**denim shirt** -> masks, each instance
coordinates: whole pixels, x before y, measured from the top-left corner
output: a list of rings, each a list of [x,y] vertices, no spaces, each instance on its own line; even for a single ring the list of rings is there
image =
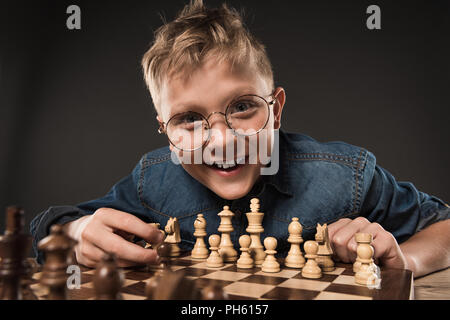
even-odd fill
[[[264,212],[262,240],[269,235],[278,239],[278,254],[285,254],[289,248],[288,237],[288,227],[293,217],[298,217],[303,229],[304,240],[313,239],[317,223],[332,223],[340,219],[362,216],[373,222],[377,222],[393,235],[400,243],[430,224],[450,217],[450,207],[439,199],[419,191],[410,182],[397,182],[391,174],[376,164],[376,158],[367,150],[342,142],[321,143],[305,135],[279,131],[279,171],[274,175],[261,175],[248,195],[240,199],[231,201],[222,199],[188,174],[181,166],[172,162],[169,147],[164,147],[145,154],[130,174],[121,180],[103,197],[73,206],[63,206],[51,207],[34,218],[30,229],[34,239],[33,246],[39,262],[43,261],[42,253],[37,251],[37,243],[49,233],[50,226],[56,223],[63,224],[93,213],[99,208],[108,207],[134,214],[145,222],[157,222],[163,228],[170,217],[177,217],[180,224],[181,238],[180,248],[184,250],[191,250],[195,242],[194,231],[194,221],[199,213],[203,214],[207,222],[207,235],[217,234],[220,221],[218,214],[226,204],[235,215],[232,220],[234,231],[230,234],[235,248],[239,248],[238,238],[245,233],[248,223],[245,213],[250,211],[250,199],[256,197],[260,199],[260,212]]]

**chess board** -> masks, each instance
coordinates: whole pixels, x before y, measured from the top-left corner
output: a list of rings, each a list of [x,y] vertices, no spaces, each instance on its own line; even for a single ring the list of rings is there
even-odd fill
[[[205,261],[195,261],[187,256],[181,258],[173,259],[171,269],[176,272],[184,272],[186,277],[193,280],[199,288],[214,284],[220,285],[232,300],[272,300],[321,300],[378,300],[413,299],[413,279],[412,274],[409,270],[387,269],[381,269],[381,282],[378,288],[370,288],[366,286],[355,284],[354,275],[351,264],[336,263],[336,269],[332,272],[323,273],[322,278],[314,280],[303,278],[300,270],[283,267],[279,273],[264,273],[258,266],[251,269],[238,269],[235,263],[229,263],[220,268],[208,268]],[[125,281],[121,291],[123,300],[145,300],[145,289],[146,283],[156,272],[144,267],[140,268],[124,269]],[[91,300],[96,298],[93,286],[93,278],[95,270],[81,267],[81,284],[79,289],[68,289],[68,300]],[[38,283],[42,272],[38,269],[29,283],[30,291],[23,294],[25,299],[47,299],[47,290]]]

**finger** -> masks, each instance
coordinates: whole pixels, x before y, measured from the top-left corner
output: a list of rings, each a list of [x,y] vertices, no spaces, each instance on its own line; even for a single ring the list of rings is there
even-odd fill
[[[149,249],[145,249],[140,246],[128,241],[117,235],[113,233],[109,232],[102,232],[97,238],[95,244],[102,249],[107,252],[114,253],[118,259],[122,259],[127,260],[133,262],[145,264],[157,262],[157,254],[155,250]]]
[[[381,265],[393,268],[404,268],[406,264],[403,256],[400,251],[400,248],[394,236],[377,223],[372,223],[372,224],[360,232],[370,233],[373,237],[373,240],[371,244],[374,249],[374,257],[375,263],[381,262]]]
[[[383,232],[387,232],[383,229],[383,227],[377,223],[370,223],[364,227],[357,232],[363,233],[367,233],[372,235],[372,238],[375,242],[375,238],[380,237],[379,234]],[[347,244],[348,256],[349,254],[350,261],[355,261],[357,256],[357,252],[356,251],[358,247],[358,243],[357,243],[354,235],[353,235]],[[385,248],[383,247],[385,243],[381,243],[378,250],[380,253],[382,248],[384,253]],[[372,242],[372,246],[373,246],[374,241]]]
[[[338,221],[328,225],[328,233],[330,238],[332,238],[336,232],[343,227],[351,222],[353,220],[346,218],[345,218],[338,220]]]
[[[351,222],[352,220],[347,218],[343,218],[329,225],[328,224],[328,228],[329,240],[333,239],[335,234],[342,228]],[[341,261],[340,257],[337,254],[333,241],[330,241],[330,244],[333,251],[333,259],[336,261]]]
[[[136,236],[132,234],[125,231],[120,230],[116,230],[113,232],[117,234],[126,240],[129,241],[133,241],[135,237]]]
[[[107,208],[101,212],[100,218],[104,224],[111,228],[115,230],[121,230],[137,236],[151,243],[159,243],[163,240],[161,234],[155,225],[148,224],[143,221],[137,217],[131,214],[113,209]]]
[[[88,241],[83,241],[79,246],[78,251],[80,252],[81,256],[86,258],[92,261],[97,262],[105,255],[105,251],[100,248],[96,246],[92,243]]]
[[[81,257],[79,261],[77,257],[77,263],[87,267],[90,268],[95,268],[97,264],[97,261],[92,260],[85,257]]]
[[[140,264],[135,262],[122,259],[117,259],[117,266],[122,268],[126,268],[140,266],[145,266],[145,264]]]
[[[330,240],[332,244],[334,244],[335,253],[343,262],[348,263],[352,262],[357,258],[355,253],[357,247],[349,248],[349,244],[350,240],[354,237],[354,235],[365,227],[371,223],[368,220],[362,217],[358,217],[339,229]]]

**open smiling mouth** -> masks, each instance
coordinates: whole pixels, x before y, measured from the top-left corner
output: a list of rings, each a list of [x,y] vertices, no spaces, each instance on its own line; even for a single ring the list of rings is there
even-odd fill
[[[243,157],[235,160],[227,161],[228,162],[220,161],[216,161],[212,164],[208,164],[204,163],[204,165],[218,173],[224,176],[228,176],[237,173],[243,167],[244,167],[247,161],[247,157]]]

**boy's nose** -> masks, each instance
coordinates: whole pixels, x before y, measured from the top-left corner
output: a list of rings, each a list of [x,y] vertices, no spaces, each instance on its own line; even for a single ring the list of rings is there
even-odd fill
[[[209,118],[211,134],[210,136],[210,140],[207,147],[216,150],[221,148],[224,156],[225,156],[227,147],[234,148],[234,136],[231,129],[228,126],[224,117],[220,117]]]

